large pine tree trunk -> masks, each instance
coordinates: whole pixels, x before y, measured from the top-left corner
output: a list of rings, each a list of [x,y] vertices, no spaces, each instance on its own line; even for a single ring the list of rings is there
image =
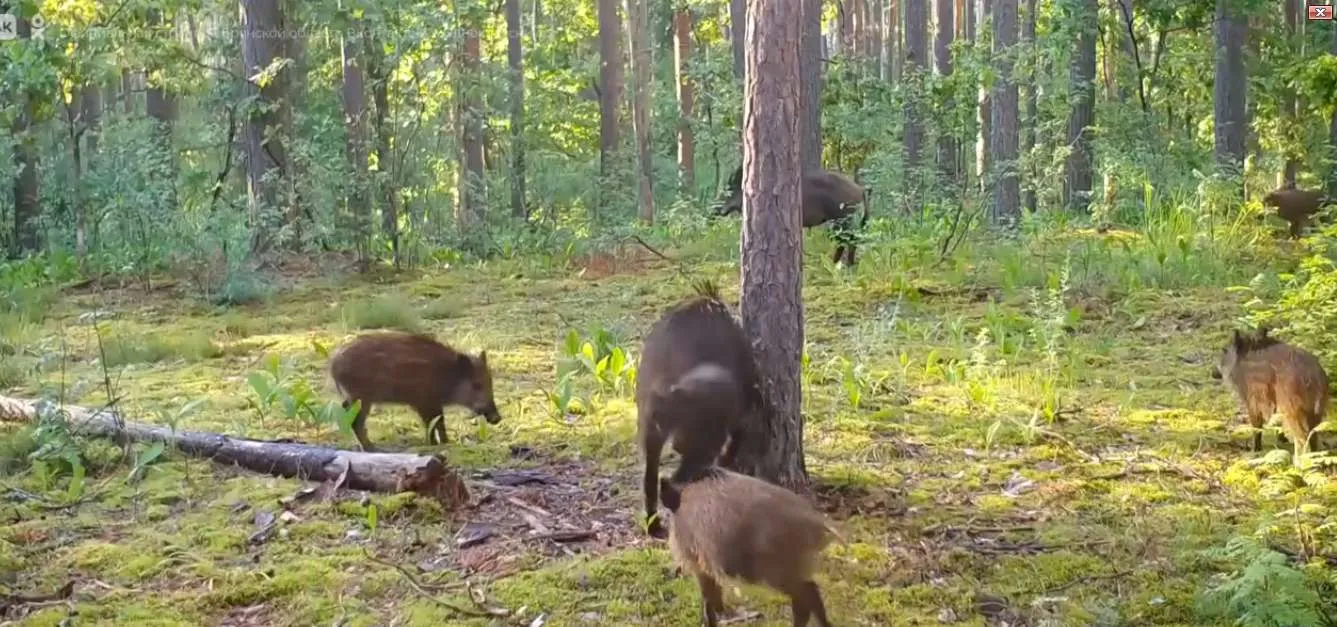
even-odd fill
[[[886,53],[888,60],[887,79],[893,83],[899,83],[902,72],[902,55],[901,40],[902,36],[901,15],[904,0],[889,0],[888,21],[888,36],[886,42]]]
[[[286,170],[288,159],[281,134],[272,134],[271,129],[283,129],[288,107],[286,69],[262,88],[252,80],[246,82],[247,95],[256,97],[260,105],[247,121],[245,139],[247,191],[251,233],[251,256],[258,259],[267,256],[274,246],[274,234],[280,231],[286,213],[283,206]],[[275,59],[284,55],[282,39],[271,35],[273,31],[284,32],[286,26],[278,0],[240,0],[241,11],[243,71],[246,77],[253,77],[265,70]]]
[[[509,76],[510,132],[511,152],[511,213],[514,218],[522,219],[528,216],[525,204],[526,188],[524,125],[525,121],[525,94],[523,64],[522,33],[520,0],[506,0],[505,8],[507,27],[507,52]]]
[[[606,210],[611,195],[603,190],[614,182],[609,180],[614,168],[613,160],[620,142],[619,114],[624,88],[624,63],[621,44],[621,20],[618,0],[597,0],[601,72],[600,77],[600,162],[599,207],[601,211]]]
[[[371,210],[367,183],[368,176],[366,128],[365,82],[357,48],[361,38],[355,34],[344,36],[341,40],[342,84],[342,97],[344,112],[344,125],[346,134],[345,153],[348,164],[353,176],[348,185],[345,202],[352,221],[359,267],[365,272],[370,267],[370,246]]]
[[[637,154],[638,216],[642,224],[652,224],[654,219],[654,201],[652,185],[652,156],[650,148],[651,118],[649,95],[651,88],[651,57],[648,39],[648,11],[644,0],[626,0],[626,10],[629,26],[630,57],[633,83],[632,105],[633,113],[633,131],[635,138]]]
[[[800,83],[800,115],[799,124],[801,171],[808,171],[821,168],[823,147],[821,120],[823,73],[821,30],[822,0],[799,0],[800,30],[798,44]],[[748,68],[754,67],[750,62]]]
[[[1075,20],[1079,32],[1070,70],[1070,87],[1073,106],[1069,119],[1067,141],[1072,148],[1065,165],[1065,179],[1062,202],[1065,208],[1084,212],[1089,205],[1093,179],[1093,159],[1090,138],[1091,128],[1095,121],[1095,89],[1098,0],[1082,0],[1077,6]]]
[[[904,71],[907,76],[921,75],[928,72],[931,67],[928,45],[928,0],[905,0],[905,58]],[[904,149],[907,168],[911,171],[911,180],[918,180],[915,170],[922,165],[924,141],[924,117],[927,112],[916,100],[927,101],[927,97],[907,100],[905,111]]]
[[[1016,163],[1018,155],[1019,115],[1018,89],[1012,72],[1015,66],[1013,59],[1018,35],[1018,0],[995,0],[993,19],[993,54],[997,76],[993,89],[992,123],[990,142],[995,171],[991,177],[993,184],[993,222],[1000,225],[1016,226],[1020,215],[1020,198]]]
[[[742,442],[735,464],[742,471],[793,489],[806,490],[807,478],[802,446],[803,418],[801,412],[800,361],[803,343],[801,196],[801,147],[792,141],[803,115],[800,88],[800,49],[803,25],[792,17],[801,13],[803,0],[753,0],[749,17],[744,118],[743,216],[741,252],[741,315],[743,328],[756,352],[763,393],[769,410]]]
[[[1334,162],[1337,162],[1337,107],[1335,107],[1330,115],[1329,138],[1329,153]],[[1329,172],[1327,186],[1327,194],[1329,198],[1337,198],[1337,165],[1334,165]],[[1334,28],[1330,44],[1330,54],[1337,56],[1337,28]]]
[[[1217,0],[1215,27],[1215,72],[1214,83],[1215,155],[1218,166],[1237,173],[1243,169],[1247,128],[1246,74],[1243,52],[1246,26],[1243,19],[1233,14],[1230,0]]]
[[[695,144],[692,126],[695,101],[694,87],[687,71],[692,52],[693,16],[689,7],[681,6],[675,13],[674,19],[675,47],[674,69],[676,78],[677,98],[679,106],[678,141],[677,149],[680,191],[689,196],[695,193]]]
[[[480,227],[483,219],[486,195],[483,150],[483,116],[480,93],[480,36],[475,21],[469,20],[464,37],[462,64],[462,94],[460,110],[460,120],[462,155],[460,188],[461,196],[456,217],[457,227],[462,234],[470,234]]]
[[[937,12],[936,19],[935,60],[937,72],[941,77],[949,77],[954,73],[950,49],[954,36],[954,5],[956,0],[937,0],[936,5]],[[950,128],[942,128],[938,142],[937,159],[938,166],[944,177],[951,181],[956,175],[956,141]]]
[[[297,112],[305,110],[308,68],[305,35],[298,18],[303,0],[283,0],[283,12],[288,29],[294,36],[285,37],[284,55],[293,61],[284,74],[287,80],[286,95],[288,105],[284,107],[282,120],[284,137],[289,141],[294,141],[298,137]],[[316,225],[310,224],[309,213],[304,207],[302,188],[309,176],[306,161],[298,150],[290,153],[285,168],[284,192],[287,209],[286,220],[293,230],[293,235],[286,243],[291,250],[299,250],[303,246],[305,229]]]

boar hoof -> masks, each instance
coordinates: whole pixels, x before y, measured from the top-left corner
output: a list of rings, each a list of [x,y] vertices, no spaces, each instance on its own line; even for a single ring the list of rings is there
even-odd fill
[[[667,530],[658,519],[650,522],[647,529],[648,534],[655,539],[666,540],[669,534]]]

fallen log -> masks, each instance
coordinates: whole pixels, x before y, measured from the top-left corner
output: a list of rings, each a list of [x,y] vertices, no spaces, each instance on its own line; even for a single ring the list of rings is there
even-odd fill
[[[162,442],[194,457],[205,458],[221,464],[232,464],[251,471],[278,476],[332,483],[353,489],[390,493],[409,491],[436,499],[448,510],[467,503],[470,495],[461,478],[438,457],[412,454],[357,452],[297,443],[262,441],[197,431],[174,431],[166,427],[125,421],[111,409],[96,410],[67,405],[62,408],[68,416],[71,432],[121,441],[126,438],[139,442]],[[0,422],[34,422],[38,417],[37,401],[0,396]]]

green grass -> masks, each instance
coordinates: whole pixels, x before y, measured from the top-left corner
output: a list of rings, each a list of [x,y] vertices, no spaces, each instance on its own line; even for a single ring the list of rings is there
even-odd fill
[[[836,624],[936,624],[947,615],[974,626],[991,620],[976,597],[997,597],[1025,621],[1061,624],[1228,624],[1201,612],[1197,600],[1223,566],[1203,552],[1261,528],[1295,502],[1262,489],[1284,471],[1252,462],[1234,416],[1234,399],[1207,371],[1246,298],[1224,288],[1290,262],[1274,243],[1241,230],[1201,238],[1182,214],[1171,212],[1143,232],[1037,232],[1016,245],[973,240],[942,264],[928,239],[874,237],[854,270],[832,271],[826,234],[807,234],[804,288],[808,361],[802,370],[805,461],[846,540],[827,550],[818,579]],[[393,328],[428,332],[467,350],[488,349],[502,422],[491,426],[457,408],[445,413],[449,439],[440,452],[463,473],[498,467],[544,468],[580,484],[569,493],[552,486],[534,489],[554,511],[576,501],[572,516],[599,512],[601,542],[571,545],[572,557],[551,543],[521,543],[525,522],[478,549],[455,549],[453,538],[463,525],[508,501],[456,513],[405,494],[304,501],[263,546],[248,543],[257,511],[275,512],[303,483],[246,473],[169,452],[137,482],[127,482],[128,466],[93,465],[84,502],[53,517],[49,502],[67,498],[69,479],[39,476],[20,459],[36,448],[31,429],[1,431],[10,458],[0,489],[18,489],[44,500],[7,503],[0,535],[0,566],[19,573],[10,587],[26,593],[54,590],[70,575],[106,583],[75,601],[81,624],[202,624],[251,610],[276,623],[301,624],[491,624],[437,602],[475,608],[457,581],[463,568],[489,604],[546,616],[547,626],[647,624],[686,627],[700,621],[695,582],[674,575],[666,547],[636,532],[640,466],[631,389],[601,388],[589,374],[572,380],[583,411],[566,416],[551,404],[559,346],[570,329],[615,331],[635,356],[645,332],[662,311],[691,292],[687,280],[666,263],[625,264],[613,276],[583,277],[579,260],[529,273],[523,259],[402,276],[393,288],[355,277],[295,286],[263,304],[228,311],[137,294],[68,297],[19,343],[59,346],[59,334],[74,355],[64,375],[47,369],[35,376],[44,390],[66,389],[69,402],[101,407],[107,392],[92,330],[73,321],[92,307],[114,307],[119,316],[101,327],[108,338],[107,376],[126,416],[155,423],[192,400],[206,401],[177,427],[261,438],[288,437],[351,449],[351,436],[250,409],[247,375],[261,369],[264,354],[282,355],[321,402],[334,399],[319,346],[334,347],[360,329]],[[696,277],[711,278],[737,303],[736,226],[672,251]],[[434,452],[408,408],[379,405],[368,420],[371,439],[386,450]],[[758,625],[788,625],[788,604],[774,592],[745,586],[741,597],[726,590],[728,605],[762,612]],[[26,624],[55,624],[65,610],[46,607]],[[1314,481],[1316,498],[1337,502],[1337,489]],[[420,583],[418,588],[385,562],[401,565]]]

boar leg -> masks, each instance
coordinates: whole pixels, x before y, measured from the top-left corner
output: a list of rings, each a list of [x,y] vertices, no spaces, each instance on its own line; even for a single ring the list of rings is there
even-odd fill
[[[1254,428],[1252,439],[1252,451],[1257,452],[1261,450],[1262,446],[1262,428],[1264,425],[1264,418],[1260,415],[1251,414],[1249,416],[1249,424]],[[1278,438],[1284,437],[1279,433]]]
[[[414,408],[419,415],[426,430],[427,430],[426,436],[428,444],[441,445],[447,441],[442,408],[439,406],[419,406]]]
[[[650,521],[647,530],[651,536],[660,539],[667,537],[667,533],[662,524],[657,518],[651,519],[658,511],[659,487],[659,479],[658,475],[660,458],[665,441],[663,437],[652,424],[643,429],[641,436],[641,443],[645,458],[645,472],[643,482],[644,499],[646,520]]]
[[[370,410],[371,406],[366,400],[362,400],[360,406],[359,411],[352,424],[352,429],[363,451],[372,453],[375,449],[367,436],[365,422]],[[350,407],[354,399],[343,401],[342,405],[345,410]]]
[[[713,578],[704,574],[696,574],[703,602],[703,624],[707,627],[718,627],[718,614],[723,612],[723,600],[721,587]]]
[[[793,614],[793,627],[806,627],[811,617],[816,616],[817,627],[830,627],[822,599],[818,587],[814,581],[807,581],[796,585],[789,593],[791,597],[791,607]]]

